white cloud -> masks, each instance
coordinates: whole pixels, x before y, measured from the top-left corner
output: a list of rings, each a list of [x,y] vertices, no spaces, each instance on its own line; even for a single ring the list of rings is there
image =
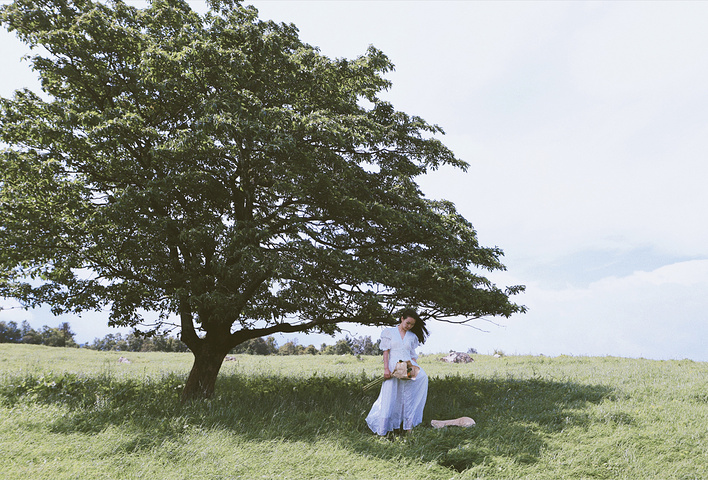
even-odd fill
[[[708,71],[708,46],[705,42],[706,33],[704,20],[708,12],[708,5],[702,2],[654,2],[642,3],[623,2],[607,4],[577,32],[574,37],[576,55],[572,57],[573,73],[578,85],[585,94],[601,99],[610,98],[621,102],[630,99],[655,97],[666,102],[667,92],[674,101],[697,89],[703,89]]]
[[[3,73],[0,77],[0,96],[7,98],[11,96],[14,91],[25,86],[37,89],[39,84],[37,76],[30,68],[29,61],[21,61],[20,58],[25,54],[29,53],[29,49],[16,38],[15,34],[9,32],[3,28],[0,28],[0,59],[3,63]]]
[[[662,359],[690,358],[708,362],[708,354],[705,350],[705,339],[708,334],[708,299],[704,296],[708,286],[708,259],[678,263],[647,272],[639,271],[625,277],[608,277],[582,288],[573,287],[550,289],[531,283],[520,301],[530,307],[529,313],[503,321],[503,327],[490,327],[490,333],[481,333],[458,327],[443,326],[435,328],[435,334],[427,346],[429,353],[454,349],[466,351],[470,347],[475,348],[481,353],[491,353],[497,348],[508,354],[585,355],[608,355]]]
[[[557,11],[549,27],[556,35],[541,36],[540,46],[531,52],[512,43],[515,53],[504,52],[497,57],[497,69],[505,75],[466,93],[456,109],[448,109],[452,124],[447,142],[459,156],[472,163],[467,175],[439,173],[421,181],[431,196],[451,198],[484,235],[511,251],[546,261],[586,249],[628,250],[649,244],[671,256],[708,256],[708,223],[700,221],[708,196],[702,180],[708,176],[708,114],[708,98],[704,86],[708,81],[708,33],[701,24],[705,3],[654,3],[586,4]],[[441,105],[458,97],[459,88],[435,91]],[[469,65],[468,74],[473,77],[477,69]],[[531,14],[527,19],[532,24],[539,20]]]

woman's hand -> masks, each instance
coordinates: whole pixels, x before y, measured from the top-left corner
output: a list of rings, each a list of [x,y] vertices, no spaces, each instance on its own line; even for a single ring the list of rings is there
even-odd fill
[[[384,379],[388,379],[392,378],[392,376],[390,370],[387,368],[385,368],[384,371]]]

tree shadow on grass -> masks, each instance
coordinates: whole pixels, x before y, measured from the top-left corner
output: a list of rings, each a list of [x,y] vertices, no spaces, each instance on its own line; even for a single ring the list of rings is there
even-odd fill
[[[150,448],[165,438],[176,436],[182,432],[184,423],[180,418],[179,407],[180,384],[185,381],[179,376],[170,374],[157,379],[150,378],[136,379],[117,379],[109,375],[87,375],[71,373],[51,373],[40,375],[30,375],[20,379],[13,379],[0,386],[0,405],[11,407],[20,404],[50,405],[57,407],[49,418],[41,414],[33,421],[24,420],[19,428],[38,429],[56,434],[71,434],[75,433],[96,434],[116,426],[123,434],[120,442],[113,451],[130,453]]]
[[[275,438],[315,442],[325,436],[336,437],[338,442],[358,454],[390,461],[403,457],[416,462],[433,462],[460,472],[498,457],[505,457],[521,464],[535,463],[540,457],[548,436],[569,427],[586,426],[593,422],[587,407],[613,397],[613,389],[606,386],[553,381],[541,379],[484,379],[456,376],[431,378],[423,425],[414,429],[414,433],[402,441],[385,441],[370,432],[364,420],[378,393],[361,391],[366,379],[315,377],[307,379],[254,378],[250,382],[238,377],[227,378],[222,385],[230,392],[238,391],[243,397],[231,397],[235,403],[252,402],[260,408],[248,411],[251,421],[258,425],[240,429],[241,434],[260,441]],[[436,429],[430,427],[430,420],[456,418],[468,415],[476,420],[477,427]]]
[[[482,463],[493,463],[495,458],[504,457],[520,464],[535,463],[540,458],[547,436],[567,428],[588,425],[593,421],[587,407],[612,397],[614,390],[605,386],[553,381],[543,379],[481,378],[454,376],[431,378],[423,425],[403,441],[386,441],[370,432],[364,420],[378,392],[364,392],[362,388],[370,379],[363,376],[329,376],[291,377],[276,375],[234,375],[221,376],[213,399],[180,405],[178,397],[184,378],[172,374],[159,379],[132,380],[65,375],[60,378],[34,378],[0,391],[6,402],[25,401],[65,405],[70,413],[55,419],[49,427],[55,433],[97,433],[113,427],[129,433],[118,448],[127,452],[135,452],[154,447],[166,440],[177,441],[188,432],[189,426],[227,430],[247,440],[266,441],[277,439],[310,443],[331,440],[359,455],[390,461],[405,458],[413,462],[433,463],[461,472]],[[437,430],[429,427],[430,420],[455,418],[468,415],[476,420],[478,426],[470,428],[451,427]]]
[[[614,390],[608,386],[583,384],[537,379],[446,377],[431,381],[425,416],[425,421],[470,416],[478,423],[475,427],[466,429],[454,428],[445,429],[435,434],[445,441],[440,444],[446,451],[439,451],[438,462],[459,472],[484,462],[492,461],[496,457],[506,457],[520,464],[535,463],[540,457],[548,436],[569,427],[587,426],[593,421],[588,411],[588,406],[613,397]]]

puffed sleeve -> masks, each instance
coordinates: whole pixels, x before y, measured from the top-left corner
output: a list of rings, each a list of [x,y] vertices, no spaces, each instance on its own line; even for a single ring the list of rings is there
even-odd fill
[[[417,361],[418,357],[416,350],[419,345],[419,340],[417,336],[413,334],[413,339],[410,344],[410,355],[412,359]]]
[[[389,350],[390,351],[392,338],[391,337],[391,329],[387,328],[382,331],[381,336],[380,348],[382,351]]]

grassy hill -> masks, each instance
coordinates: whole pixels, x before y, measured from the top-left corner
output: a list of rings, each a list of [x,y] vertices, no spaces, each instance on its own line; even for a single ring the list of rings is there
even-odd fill
[[[495,357],[476,355],[474,364],[448,365],[429,355],[420,360],[431,378],[424,421],[471,416],[478,425],[468,429],[417,427],[412,435],[389,442],[368,432],[364,419],[378,392],[364,392],[361,387],[381,373],[381,357],[323,356],[264,357],[240,355],[224,363],[214,399],[180,406],[177,396],[193,360],[190,353],[123,353],[2,344],[0,348],[0,478],[5,479],[373,479],[561,479],[605,478],[610,479],[671,479],[708,478],[708,364],[689,361],[656,361],[607,357]],[[123,355],[130,363],[117,361]]]

